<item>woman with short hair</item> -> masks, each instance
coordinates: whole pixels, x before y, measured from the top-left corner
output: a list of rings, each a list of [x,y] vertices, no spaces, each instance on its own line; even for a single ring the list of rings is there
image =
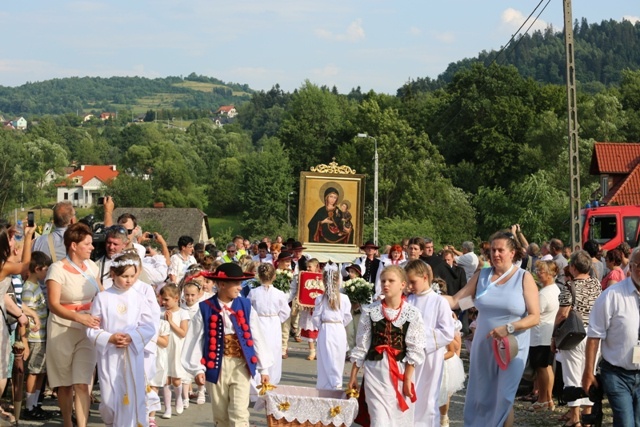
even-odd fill
[[[90,388],[96,363],[96,357],[93,344],[87,336],[86,329],[99,327],[100,319],[89,314],[91,303],[96,294],[103,290],[98,277],[98,267],[90,258],[93,249],[92,240],[92,230],[84,223],[76,223],[68,227],[64,234],[64,242],[67,254],[65,258],[50,265],[45,281],[47,288],[50,314],[47,326],[47,356],[46,360],[48,380],[51,388],[58,387],[58,399],[63,419],[63,427],[73,427],[72,414],[75,405],[77,427],[87,427],[90,403]]]
[[[601,283],[595,278],[590,276],[592,266],[591,257],[585,250],[573,252],[570,258],[569,265],[569,271],[573,279],[567,280],[566,284],[561,285],[561,292],[559,298],[559,309],[556,316],[555,326],[566,319],[572,307],[582,318],[585,331],[588,327],[590,313],[595,301],[602,291]],[[558,350],[558,359],[562,364],[563,383],[565,387],[581,387],[581,382],[584,369],[586,338],[572,350]],[[580,409],[582,406],[584,415],[590,413],[593,403],[587,398],[582,398],[568,403],[569,409],[567,422],[565,426],[580,426]],[[552,339],[552,350],[555,350],[555,343]],[[575,294],[575,299],[572,294],[572,287]]]

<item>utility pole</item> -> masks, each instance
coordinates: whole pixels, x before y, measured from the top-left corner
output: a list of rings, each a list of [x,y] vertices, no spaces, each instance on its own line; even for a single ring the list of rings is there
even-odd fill
[[[574,50],[574,42],[572,12],[571,0],[563,0],[566,67],[566,77],[567,99],[569,155],[570,185],[570,204],[571,226],[571,244],[572,250],[577,246],[582,247],[581,236],[580,209],[581,207],[580,194],[579,142],[578,137],[577,105],[575,73]]]

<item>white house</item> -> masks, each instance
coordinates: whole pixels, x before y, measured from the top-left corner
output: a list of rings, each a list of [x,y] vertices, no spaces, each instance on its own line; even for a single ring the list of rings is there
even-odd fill
[[[27,127],[27,120],[23,117],[18,117],[11,121],[12,124],[15,129],[21,130],[25,130]]]
[[[105,165],[101,166],[87,165],[81,165],[77,170],[66,177],[64,182],[57,184],[57,202],[68,200],[72,201],[74,206],[81,207],[89,207],[97,203],[97,198],[100,197],[105,185],[117,177],[119,172],[116,169],[116,165]]]

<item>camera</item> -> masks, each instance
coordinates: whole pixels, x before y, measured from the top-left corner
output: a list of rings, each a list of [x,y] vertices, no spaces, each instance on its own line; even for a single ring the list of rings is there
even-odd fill
[[[106,240],[106,232],[104,224],[100,222],[96,222],[94,215],[90,214],[79,220],[79,222],[83,223],[88,226],[92,231],[92,236],[94,249],[91,254],[91,260],[96,261],[102,257],[106,254],[105,246]]]
[[[565,401],[569,402],[584,398],[589,398],[594,403],[591,413],[582,415],[581,424],[589,424],[598,427],[602,426],[603,411],[602,410],[602,402],[604,395],[602,388],[592,385],[587,395],[581,387],[565,387],[563,390],[563,397]],[[595,376],[599,384],[601,384],[601,379],[599,374]]]
[[[27,223],[28,221],[28,227],[34,227],[35,224],[34,213],[33,211],[28,211],[28,218]]]
[[[155,234],[153,233],[148,233],[148,238],[152,240],[156,238]]]
[[[105,197],[98,197],[97,202],[98,205],[104,205]]]

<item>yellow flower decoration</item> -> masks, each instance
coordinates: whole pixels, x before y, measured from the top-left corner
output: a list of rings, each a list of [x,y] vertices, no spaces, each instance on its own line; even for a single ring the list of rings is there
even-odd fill
[[[269,391],[276,389],[277,387],[271,384],[267,383],[268,384],[262,384],[257,386],[257,389],[260,390],[259,395],[262,396],[266,394]]]
[[[346,396],[349,398],[353,398],[358,399],[359,397],[359,391],[356,389],[348,389],[346,392]]]
[[[339,406],[337,406],[330,409],[330,413],[331,417],[335,417],[341,413],[341,407]]]
[[[290,408],[290,403],[288,402],[283,402],[278,405],[278,409],[281,411],[288,411]]]

